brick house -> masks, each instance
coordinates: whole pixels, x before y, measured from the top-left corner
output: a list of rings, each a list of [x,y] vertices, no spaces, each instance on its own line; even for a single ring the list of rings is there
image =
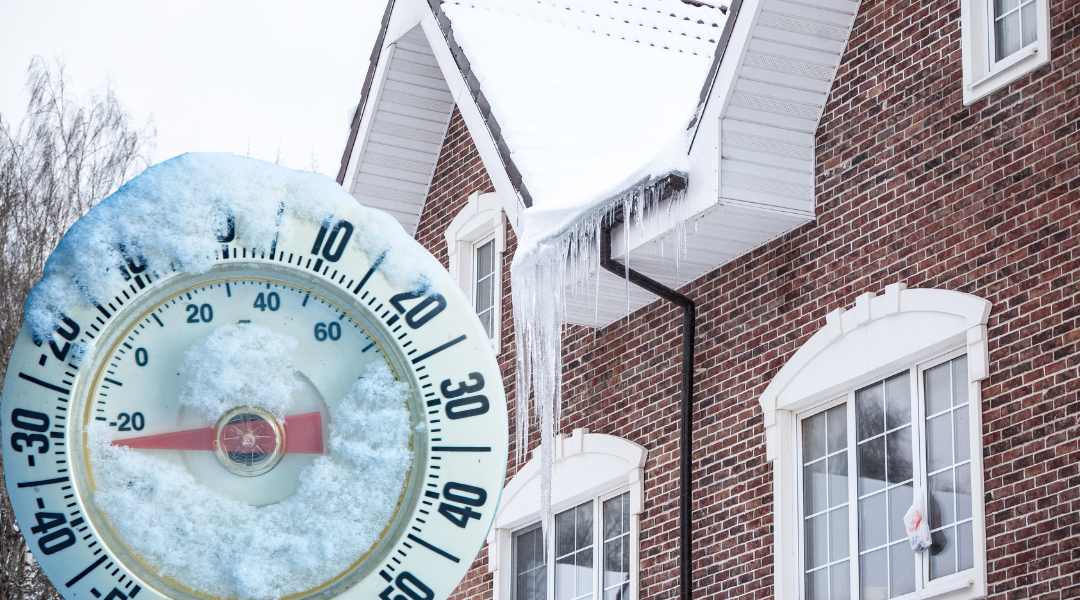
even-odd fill
[[[551,286],[512,290],[510,271],[522,240],[555,239],[589,217],[591,253],[607,239],[612,259],[687,297],[696,306],[690,408],[682,411],[684,310],[588,260],[562,274],[561,405],[553,451],[551,546],[542,543],[539,432],[532,420],[526,454],[513,442],[502,503],[487,544],[453,597],[534,600],[705,598],[1080,598],[1080,306],[1080,3],[1069,0],[849,1],[738,0],[715,6],[690,0],[591,0],[581,3],[389,1],[337,180],[362,203],[388,211],[456,276],[491,334],[515,417],[519,351],[513,297],[553,294]],[[660,61],[696,55],[688,153],[692,164],[637,181],[615,172],[607,183],[632,182],[571,215],[571,224],[536,235],[531,216],[544,208],[543,154],[529,145],[530,109],[498,75],[499,60],[479,38],[486,27],[500,29],[506,54],[543,62],[547,54],[526,52],[536,31],[571,31],[565,42],[651,49]],[[934,544],[919,554],[910,549],[901,517],[921,501],[929,519]],[[611,144],[585,157],[569,138],[565,152],[584,171],[604,167]],[[523,66],[516,77],[551,77]],[[574,181],[575,165],[554,165]]]

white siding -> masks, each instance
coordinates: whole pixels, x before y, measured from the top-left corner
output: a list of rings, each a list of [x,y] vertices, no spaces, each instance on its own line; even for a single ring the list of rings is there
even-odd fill
[[[389,51],[389,67],[375,102],[371,129],[362,149],[358,168],[349,189],[361,204],[386,211],[397,219],[409,234],[415,234],[454,106],[453,98],[422,30],[418,25],[396,41]]]

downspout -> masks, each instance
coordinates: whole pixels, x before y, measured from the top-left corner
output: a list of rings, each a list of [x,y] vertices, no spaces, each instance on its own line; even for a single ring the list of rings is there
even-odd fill
[[[691,481],[692,449],[692,421],[696,307],[692,300],[670,288],[618,262],[611,258],[611,229],[615,224],[609,223],[603,227],[600,239],[600,264],[606,270],[683,308],[683,330],[680,415],[680,474],[679,478],[680,498],[679,532],[680,564],[680,600],[693,600],[691,516],[692,508]]]

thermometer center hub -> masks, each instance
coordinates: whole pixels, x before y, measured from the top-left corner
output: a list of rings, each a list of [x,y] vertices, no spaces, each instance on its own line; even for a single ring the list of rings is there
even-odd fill
[[[285,445],[285,429],[279,421],[272,413],[255,407],[238,407],[228,412],[219,419],[214,428],[214,441],[215,453],[220,464],[228,471],[239,476],[249,477],[261,475],[273,469],[284,455]]]

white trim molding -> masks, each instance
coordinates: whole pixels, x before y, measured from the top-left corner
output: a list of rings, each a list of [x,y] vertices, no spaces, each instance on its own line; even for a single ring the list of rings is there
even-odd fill
[[[475,307],[475,282],[474,247],[479,242],[485,242],[493,237],[495,242],[496,279],[492,344],[497,355],[501,350],[502,287],[504,264],[503,259],[506,247],[506,216],[498,193],[474,193],[469,196],[466,204],[453,219],[444,232],[449,262],[449,271]]]
[[[962,292],[930,289],[908,289],[901,283],[887,285],[883,294],[865,293],[857,298],[853,309],[837,309],[827,314],[825,325],[803,344],[779,371],[759,398],[766,434],[766,454],[773,467],[774,525],[774,589],[776,598],[797,598],[801,586],[798,466],[796,439],[798,413],[834,399],[841,395],[950,351],[966,351],[972,407],[980,407],[979,381],[988,378],[987,324],[991,307],[988,301]],[[976,437],[971,446],[979,453],[972,455],[972,497],[975,501],[976,544],[983,543],[976,555],[976,577],[948,589],[937,586],[918,597],[973,598],[985,592],[986,578],[982,482],[981,442]],[[972,416],[974,433],[981,431],[981,411],[975,409]]]
[[[618,491],[628,491],[631,520],[630,598],[625,600],[636,600],[638,587],[639,539],[639,518],[643,508],[645,464],[649,453],[645,448],[627,440],[611,435],[589,433],[588,429],[574,429],[570,436],[559,434],[556,440],[556,461],[551,493],[553,514],[589,499]],[[511,600],[513,578],[512,547],[513,532],[540,520],[540,464],[539,449],[535,449],[532,457],[506,485],[502,493],[498,512],[488,537],[488,569],[493,575],[494,600]]]
[[[999,61],[994,61],[993,48],[993,0],[961,0],[961,37],[963,80],[963,104],[968,105],[998,90],[1031,71],[1049,62],[1051,58],[1050,13],[1049,0],[1035,0],[1037,40]]]

